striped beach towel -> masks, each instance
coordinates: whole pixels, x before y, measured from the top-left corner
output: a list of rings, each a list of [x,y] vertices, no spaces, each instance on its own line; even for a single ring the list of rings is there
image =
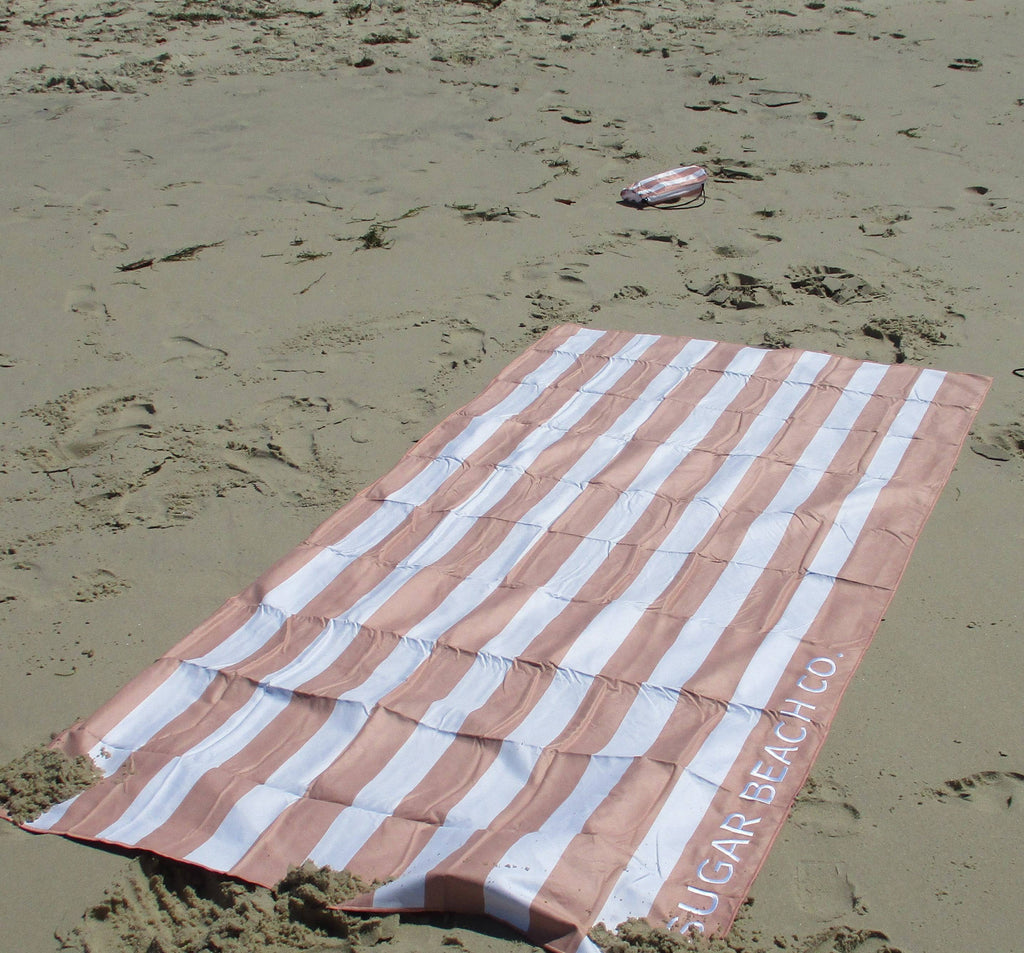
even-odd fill
[[[28,825],[31,829],[143,849],[270,886],[305,859],[388,883],[352,902],[351,909],[489,913],[559,953],[590,948],[589,928],[640,916],[669,929],[727,930],[808,772],[845,688],[874,633],[990,383],[986,378],[903,365],[890,366],[799,350],[771,350],[693,339],[561,326],[539,339],[472,401],[443,421],[388,474],[355,497],[286,557],[58,741],[65,751],[90,754],[107,778]]]

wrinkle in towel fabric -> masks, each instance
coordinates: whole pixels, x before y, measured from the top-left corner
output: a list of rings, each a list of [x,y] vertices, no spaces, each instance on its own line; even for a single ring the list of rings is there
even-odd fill
[[[489,913],[559,953],[575,953],[594,923],[641,917],[675,930],[727,931],[822,744],[835,709],[884,612],[990,383],[986,378],[904,365],[889,366],[801,350],[781,350],[566,325],[546,333],[471,402],[445,419],[386,475],[354,498],[287,556],[57,742],[71,754],[88,753],[107,777],[28,827],[153,852],[269,886],[306,859],[386,883],[352,903],[352,909]]]

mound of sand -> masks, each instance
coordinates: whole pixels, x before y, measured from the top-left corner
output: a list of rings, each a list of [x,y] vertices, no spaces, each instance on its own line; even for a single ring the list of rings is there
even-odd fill
[[[600,924],[592,931],[591,937],[605,953],[740,953],[775,953],[781,949],[795,953],[902,953],[899,949],[889,944],[887,936],[879,931],[836,926],[811,936],[796,935],[765,937],[750,926],[745,914],[749,915],[749,900],[728,937],[705,937],[697,933],[685,936],[652,926],[646,920],[631,918],[612,931]]]
[[[104,899],[85,913],[81,924],[62,940],[61,949],[93,953],[176,953],[272,951],[329,951],[343,953],[372,946],[393,937],[399,917],[375,918],[349,916],[331,907],[366,890],[368,885],[353,876],[308,864],[294,869],[272,890],[243,883],[158,858],[142,857],[138,869],[107,891]]]
[[[66,754],[46,747],[37,747],[0,768],[0,811],[15,822],[22,823],[35,819],[52,805],[66,800],[93,784],[102,776],[88,757],[81,756],[71,759]]]

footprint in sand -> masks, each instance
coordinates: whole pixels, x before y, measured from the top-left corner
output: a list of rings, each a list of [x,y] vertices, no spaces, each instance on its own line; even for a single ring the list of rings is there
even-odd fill
[[[866,912],[858,891],[848,876],[846,865],[837,861],[806,861],[799,863],[793,887],[801,909],[821,921],[835,920]],[[792,808],[789,823],[813,836],[842,837],[857,835],[862,827],[861,812],[847,799],[845,791],[830,781],[813,778],[808,779]]]
[[[453,319],[443,322],[435,357],[431,359],[430,364],[437,369],[433,386],[443,391],[456,379],[460,377],[462,371],[480,364],[486,358],[488,338],[485,332],[468,321]],[[373,433],[360,429],[353,429],[353,440],[357,439],[356,433]]]
[[[560,119],[567,123],[581,125],[591,123],[593,118],[591,111],[587,109],[574,108],[570,107],[561,113]]]
[[[112,233],[94,233],[91,237],[91,248],[94,253],[100,256],[104,256],[123,253],[128,250],[128,245],[119,239]]]
[[[880,931],[872,930],[858,930],[843,926],[829,929],[811,939],[808,944],[801,947],[803,953],[901,953],[901,951],[890,944],[888,936]]]
[[[157,527],[172,526],[197,514],[199,500],[229,482],[217,465],[220,461],[191,435],[183,437],[161,428],[156,405],[142,395],[100,389],[71,392],[30,411],[53,430],[52,445],[38,450],[51,467],[68,471],[69,486],[77,506],[98,524],[118,530],[129,524]]]
[[[784,91],[765,89],[760,89],[749,92],[750,99],[756,104],[770,108],[798,105],[810,99],[808,94],[795,91]]]
[[[80,436],[65,443],[64,449],[77,459],[89,456],[127,435],[152,430],[154,425],[148,419],[157,412],[152,403],[130,396],[113,399],[93,408],[91,413],[80,420],[78,426]]]
[[[973,452],[987,459],[997,462],[1007,462],[1024,455],[1024,427],[1019,424],[1010,425],[990,425],[972,431],[969,447]]]
[[[442,350],[438,353],[442,361],[452,369],[462,366],[468,367],[478,364],[487,353],[485,332],[467,322],[447,328],[441,334]]]
[[[532,284],[548,278],[550,274],[550,265],[546,259],[523,262],[506,272],[503,277],[505,282],[515,285],[526,283]]]
[[[881,296],[882,292],[872,286],[862,278],[840,267],[826,265],[794,266],[786,276],[793,289],[811,295],[828,298],[839,305],[870,300]]]
[[[649,293],[648,289],[641,285],[625,285],[613,294],[613,300],[637,300],[648,297]]]
[[[34,605],[46,605],[52,601],[54,593],[60,587],[60,579],[42,563],[21,557],[13,552],[8,552],[14,559],[6,559],[0,566],[0,605],[21,601]]]
[[[80,575],[72,575],[72,583],[77,590],[73,598],[75,602],[90,603],[102,598],[115,595],[129,588],[128,584],[119,579],[114,573],[103,569],[99,569]]]
[[[736,259],[750,257],[756,254],[758,249],[752,246],[744,247],[729,243],[715,246],[712,249],[713,253],[720,258],[731,259]]]
[[[981,812],[1000,815],[1010,812],[1020,815],[1024,809],[1024,774],[1015,772],[995,771],[990,770],[981,772],[961,778],[947,781],[939,788],[931,792],[941,801],[958,801],[972,806]]]
[[[542,259],[522,263],[503,275],[512,292],[521,293],[526,300],[529,320],[519,324],[533,334],[542,333],[557,324],[571,322],[586,324],[591,320],[591,312],[600,310],[590,280],[590,263],[585,261],[572,261],[560,266],[552,261]],[[596,247],[586,249],[585,254],[598,255],[604,250]]]
[[[530,311],[530,317],[539,320],[559,321],[571,310],[571,303],[564,298],[548,294],[539,289],[525,295]]]
[[[88,603],[117,594],[129,588],[129,584],[104,568],[80,572],[69,577],[42,563],[30,560],[20,560],[16,563],[0,568],[0,602],[22,600],[29,604],[40,606],[52,605],[55,600]]]
[[[848,877],[846,864],[820,861],[807,861],[799,863],[797,870],[796,885],[802,911],[822,921],[840,919],[855,913],[865,913],[866,909],[860,899],[857,890]]]
[[[585,262],[577,262],[567,264],[560,269],[558,273],[558,278],[563,282],[582,284],[586,284],[586,276],[589,265]]]
[[[861,333],[867,337],[892,346],[893,354],[884,358],[900,364],[908,359],[919,359],[923,357],[930,346],[941,346],[947,343],[946,326],[938,320],[926,317],[897,315],[897,316],[877,316],[862,326]]]
[[[228,352],[220,348],[202,343],[189,336],[178,335],[169,339],[167,344],[175,352],[174,356],[166,359],[165,363],[179,362],[197,372],[225,366]]]
[[[791,815],[792,823],[803,829],[830,837],[840,837],[852,835],[858,831],[861,818],[861,812],[845,798],[844,792],[829,782],[820,782],[812,778],[807,783],[795,802]]]
[[[332,477],[339,460],[324,454],[325,433],[336,433],[339,424],[352,421],[361,409],[351,401],[330,399],[324,396],[299,394],[276,397],[257,405],[247,417],[252,423],[235,420],[225,445],[226,461],[233,470],[252,476],[261,484],[285,494],[312,494]],[[359,442],[370,439],[371,427],[364,436],[359,425],[346,429],[346,435]],[[345,449],[351,454],[351,442]]]
[[[73,287],[65,296],[64,308],[68,313],[81,314],[88,317],[103,318],[109,318],[110,314],[104,302],[99,298],[96,287],[88,283]]]
[[[566,298],[548,293],[539,288],[524,295],[529,321],[520,323],[520,327],[526,327],[531,334],[540,334],[559,324],[566,323],[586,323],[586,317],[581,309],[573,306],[572,302]]]
[[[150,400],[135,394],[122,394],[106,389],[97,389],[71,392],[30,411],[57,431],[56,443],[63,455],[74,460],[84,459],[127,435],[153,430],[154,425],[152,419],[156,414],[156,407]]]
[[[686,288],[705,297],[711,302],[721,307],[739,310],[769,306],[784,303],[784,299],[766,282],[754,276],[736,272],[727,272],[704,279],[696,279],[687,283]]]

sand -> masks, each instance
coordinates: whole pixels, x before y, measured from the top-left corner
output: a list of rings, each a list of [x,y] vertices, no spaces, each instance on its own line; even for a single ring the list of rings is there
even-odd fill
[[[6,819],[20,824],[34,820],[55,804],[62,803],[90,787],[102,778],[102,774],[89,757],[80,755],[72,758],[48,746],[40,746],[0,766],[0,807]]]
[[[427,2],[386,3],[9,0],[0,19],[0,262],[4,331],[0,346],[0,625],[0,763],[19,756],[94,708],[394,462],[437,421],[470,398],[544,329],[563,321],[781,347],[795,346],[991,375],[996,383],[805,789],[756,884],[742,926],[750,950],[784,936],[795,949],[1024,950],[1019,841],[1024,833],[1024,762],[1019,697],[1024,462],[1021,231],[1024,11],[1012,0],[829,0],[825,3]],[[140,877],[137,859],[0,825],[0,917],[7,946],[27,953],[52,952],[111,885]],[[683,211],[633,210],[617,203],[621,187],[664,168],[696,161],[712,172],[704,205]],[[403,922],[381,949],[440,949],[448,928]],[[476,952],[529,948],[478,923],[459,927],[458,944]]]

